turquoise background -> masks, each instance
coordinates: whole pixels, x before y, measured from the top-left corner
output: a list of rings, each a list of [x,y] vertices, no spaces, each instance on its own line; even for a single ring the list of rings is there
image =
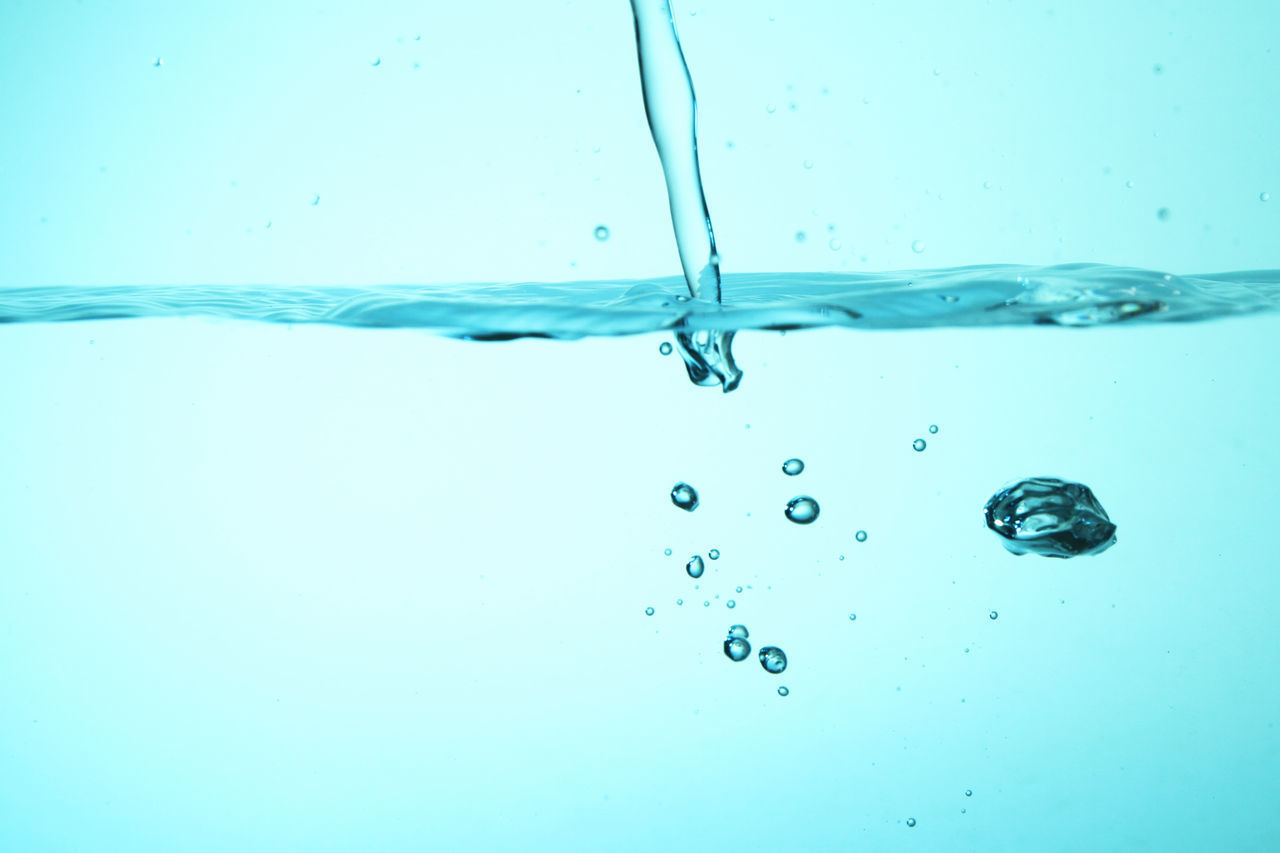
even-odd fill
[[[828,849],[832,850],[1275,850],[1280,588],[1269,539],[1280,468],[1274,435],[1279,326],[1265,317],[1180,326],[740,335],[744,385],[730,396],[691,386],[657,338],[475,345],[420,333],[165,320],[0,328],[0,850]],[[0,285],[550,281],[670,275],[678,270],[659,167],[644,120],[627,3],[7,3],[0,16]],[[1280,185],[1276,3],[725,3],[677,4],[677,20],[699,97],[704,181],[725,271],[866,270],[1004,262],[1094,261],[1184,272],[1275,267]],[[1089,483],[1118,526],[1119,543],[1100,557],[1067,561],[1010,556],[981,524],[981,504],[1006,481],[1042,473]],[[791,658],[781,677],[722,656],[724,629],[738,621]],[[823,505],[814,526],[789,525],[781,507],[802,492]],[[678,479],[698,487],[703,506],[685,515],[666,496]],[[724,552],[695,589],[682,563],[714,546]],[[792,455],[809,465],[795,481],[778,469]]]

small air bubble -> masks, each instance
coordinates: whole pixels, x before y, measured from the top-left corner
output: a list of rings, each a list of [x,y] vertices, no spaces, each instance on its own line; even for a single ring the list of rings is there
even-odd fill
[[[742,586],[738,586],[735,588],[735,592],[739,594],[743,592],[743,588]]]
[[[934,434],[938,434],[938,426],[935,424],[931,424],[928,429],[929,433]]]
[[[610,236],[610,230],[605,225],[598,225],[594,230],[594,235],[597,240],[602,242],[608,240]]]
[[[1269,201],[1271,196],[1269,192],[1264,191],[1259,194],[1259,200],[1263,202]]]
[[[680,508],[691,512],[697,508],[699,504],[699,498],[698,494],[694,488],[688,484],[683,482],[679,482],[673,486],[670,494],[673,504]]]
[[[855,537],[856,541],[861,542],[865,542],[867,539],[867,531],[860,529],[855,533]]]
[[[796,476],[802,473],[805,467],[804,462],[798,458],[790,458],[783,463],[782,468],[783,473],[789,476]]]
[[[662,356],[667,356],[671,354],[673,350],[672,346],[670,342],[662,342],[659,347],[659,351]]]
[[[912,251],[917,254],[922,254],[925,250],[926,246],[924,241],[917,239],[912,242],[911,247]]]
[[[785,515],[787,519],[797,524],[806,525],[810,524],[817,520],[820,510],[817,500],[805,495],[800,495],[790,500],[787,504],[785,510]]]
[[[991,610],[988,615],[990,620],[997,620],[999,615],[996,610]]]
[[[705,563],[700,555],[695,555],[686,563],[686,572],[692,578],[696,579],[701,577],[705,570]]]
[[[971,797],[973,793],[971,789],[966,789],[963,794],[967,797]]]
[[[992,185],[990,181],[989,180],[983,182],[982,187],[989,190],[990,189]]]
[[[1156,213],[1158,220],[1163,221],[1168,221],[1171,215],[1170,209],[1166,207],[1162,207],[1157,210]]]
[[[720,556],[720,552],[717,548],[713,548],[709,550],[708,555],[711,560],[718,560]]]
[[[751,649],[749,642],[743,637],[736,637],[731,634],[723,643],[723,649],[726,656],[731,660],[735,662],[740,662],[749,656]]]
[[[153,59],[152,66],[158,68],[163,65],[163,59],[157,56]]]
[[[682,606],[684,602],[682,598],[677,598],[675,602],[677,606]]]
[[[920,452],[924,451],[927,445],[926,441],[922,438],[918,438],[913,441],[912,446],[915,451]]]
[[[916,819],[912,818],[908,818],[906,821],[906,825],[909,827],[916,827]]]
[[[646,615],[651,616],[654,614],[654,608],[650,606],[651,607],[646,607],[645,611]]]
[[[1152,70],[1153,74],[1157,75],[1161,75],[1164,69],[1162,65],[1157,63],[1152,66]]]
[[[832,251],[837,251],[842,248],[842,244],[840,240],[836,238],[831,238],[828,243],[829,247]]]
[[[812,169],[814,164],[812,160],[807,159],[803,161],[803,167],[807,170]]]
[[[763,668],[768,672],[772,674],[777,674],[783,672],[787,666],[787,659],[785,653],[780,648],[772,646],[766,646],[759,651],[758,657]]]
[[[668,557],[670,557],[673,553],[671,548],[665,548],[664,551],[664,555]]]
[[[849,615],[849,620],[852,621],[856,621],[857,618],[856,613],[851,612]]]
[[[1125,185],[1126,188],[1132,189],[1134,186],[1134,182],[1131,180],[1126,180]]]
[[[736,606],[736,602],[731,599],[726,602],[726,607],[729,609],[734,609]]]
[[[380,66],[382,61],[380,57],[375,57],[370,63],[371,67],[376,67]]]
[[[777,691],[779,695],[784,697],[789,695],[789,689],[785,686],[779,686]]]
[[[766,112],[770,114],[775,113],[776,109],[775,105],[770,103],[766,105]]]
[[[735,624],[728,629],[727,636],[745,639],[749,638],[749,632],[745,625],[739,624]]]
[[[320,194],[314,194],[312,199],[310,203],[313,206],[317,206],[320,202]]]

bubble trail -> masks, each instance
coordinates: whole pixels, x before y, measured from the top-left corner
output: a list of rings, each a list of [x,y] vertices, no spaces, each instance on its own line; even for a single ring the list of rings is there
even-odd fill
[[[693,299],[721,303],[721,278],[712,225],[703,190],[698,159],[696,98],[691,76],[680,44],[669,0],[631,0],[636,32],[637,54],[647,119],[663,170],[677,246],[687,286]],[[699,385],[720,385],[726,393],[736,389],[743,375],[734,362],[730,347],[735,331],[678,332],[676,337],[690,380]]]

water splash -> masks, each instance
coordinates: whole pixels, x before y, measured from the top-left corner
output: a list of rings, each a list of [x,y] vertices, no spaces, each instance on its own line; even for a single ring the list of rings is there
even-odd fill
[[[721,278],[712,225],[702,186],[697,149],[696,99],[691,76],[680,44],[669,0],[631,0],[636,32],[637,51],[646,115],[663,170],[677,246],[685,278],[691,297],[718,305],[721,301]],[[700,385],[720,385],[726,393],[737,387],[743,377],[730,352],[734,331],[715,329],[696,332],[677,331],[676,338],[691,381]]]

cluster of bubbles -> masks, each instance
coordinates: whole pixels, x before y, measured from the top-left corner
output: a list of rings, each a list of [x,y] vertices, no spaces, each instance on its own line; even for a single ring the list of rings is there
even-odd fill
[[[749,640],[749,632],[746,626],[741,624],[733,624],[728,630],[723,645],[724,654],[733,662],[741,662],[751,655],[751,647]],[[758,652],[758,658],[763,669],[772,674],[781,674],[787,667],[787,657],[783,650],[775,646],[764,646]],[[789,691],[784,687],[779,690],[780,695],[786,696]]]

